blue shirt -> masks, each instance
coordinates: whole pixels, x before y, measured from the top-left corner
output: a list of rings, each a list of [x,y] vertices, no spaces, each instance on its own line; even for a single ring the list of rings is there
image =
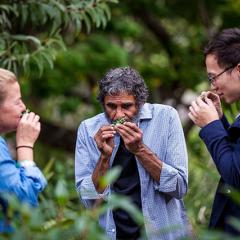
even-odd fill
[[[41,172],[38,167],[34,166],[34,167],[29,166],[29,167],[16,166],[16,161],[12,159],[12,158],[7,145],[4,139],[0,136],[0,194],[3,198],[4,193],[11,193],[15,195],[20,201],[26,202],[32,206],[38,206],[38,193],[42,191],[45,187],[47,183],[45,178]],[[4,229],[1,229],[2,223],[0,220],[0,231],[4,231]]]
[[[179,117],[176,110],[172,107],[159,104],[150,104],[146,103],[140,110],[139,117],[139,126],[143,133],[143,141],[157,156],[163,163],[159,182],[155,181],[136,158],[140,181],[141,191],[142,213],[143,213],[146,232],[148,239],[158,239],[172,240],[186,235],[188,231],[188,223],[182,199],[187,192],[188,184],[188,160],[184,136]],[[100,157],[100,152],[97,147],[94,137],[100,127],[110,123],[103,112],[92,118],[86,120],[81,123],[78,131],[76,147],[75,166],[76,187],[82,202],[86,207],[91,207],[96,199],[103,198],[107,198],[113,191],[109,185],[101,195],[96,190],[92,180],[92,174]],[[106,213],[99,220],[100,224],[105,230],[108,236],[112,239],[116,239],[116,230],[111,209],[108,209]],[[114,139],[115,145],[110,161],[111,167],[120,143],[120,138],[117,134]],[[171,227],[170,231],[165,229]]]

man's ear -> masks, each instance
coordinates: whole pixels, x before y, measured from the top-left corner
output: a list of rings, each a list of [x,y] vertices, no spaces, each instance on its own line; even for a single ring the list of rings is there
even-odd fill
[[[240,74],[240,63],[238,63],[236,67],[239,74]]]
[[[238,75],[238,79],[240,80],[240,63],[238,63],[236,67]]]

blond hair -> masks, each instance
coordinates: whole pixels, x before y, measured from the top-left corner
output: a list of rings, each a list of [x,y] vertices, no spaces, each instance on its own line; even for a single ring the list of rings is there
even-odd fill
[[[17,81],[16,75],[10,71],[2,68],[0,68],[0,104],[4,101],[6,94],[6,89],[8,85]]]

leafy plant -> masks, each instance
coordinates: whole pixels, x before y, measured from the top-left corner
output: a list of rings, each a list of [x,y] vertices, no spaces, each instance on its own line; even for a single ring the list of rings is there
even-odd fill
[[[69,38],[77,38],[80,32],[84,28],[88,34],[93,26],[104,28],[109,20],[111,15],[108,3],[116,3],[116,0],[85,0],[79,1],[71,0],[67,1],[59,0],[53,0],[35,1],[31,0],[19,1],[11,0],[4,3],[0,4],[0,27],[1,31],[0,36],[0,61],[1,67],[18,72],[19,68],[29,76],[30,70],[34,64],[39,75],[42,75],[45,68],[53,68],[54,62],[56,55],[59,50],[66,50],[65,42],[69,41]],[[68,40],[63,37],[67,35]]]

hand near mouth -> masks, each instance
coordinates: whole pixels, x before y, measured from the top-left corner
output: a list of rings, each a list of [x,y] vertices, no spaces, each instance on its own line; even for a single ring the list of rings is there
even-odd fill
[[[223,115],[223,113],[221,105],[220,96],[216,93],[214,92],[216,91],[206,91],[202,92],[200,96],[203,101],[206,102],[206,98],[211,99],[218,113],[219,118],[221,119]]]
[[[123,116],[123,118],[120,118],[113,121],[112,123],[114,126],[118,124],[122,124],[127,121],[126,120]]]

